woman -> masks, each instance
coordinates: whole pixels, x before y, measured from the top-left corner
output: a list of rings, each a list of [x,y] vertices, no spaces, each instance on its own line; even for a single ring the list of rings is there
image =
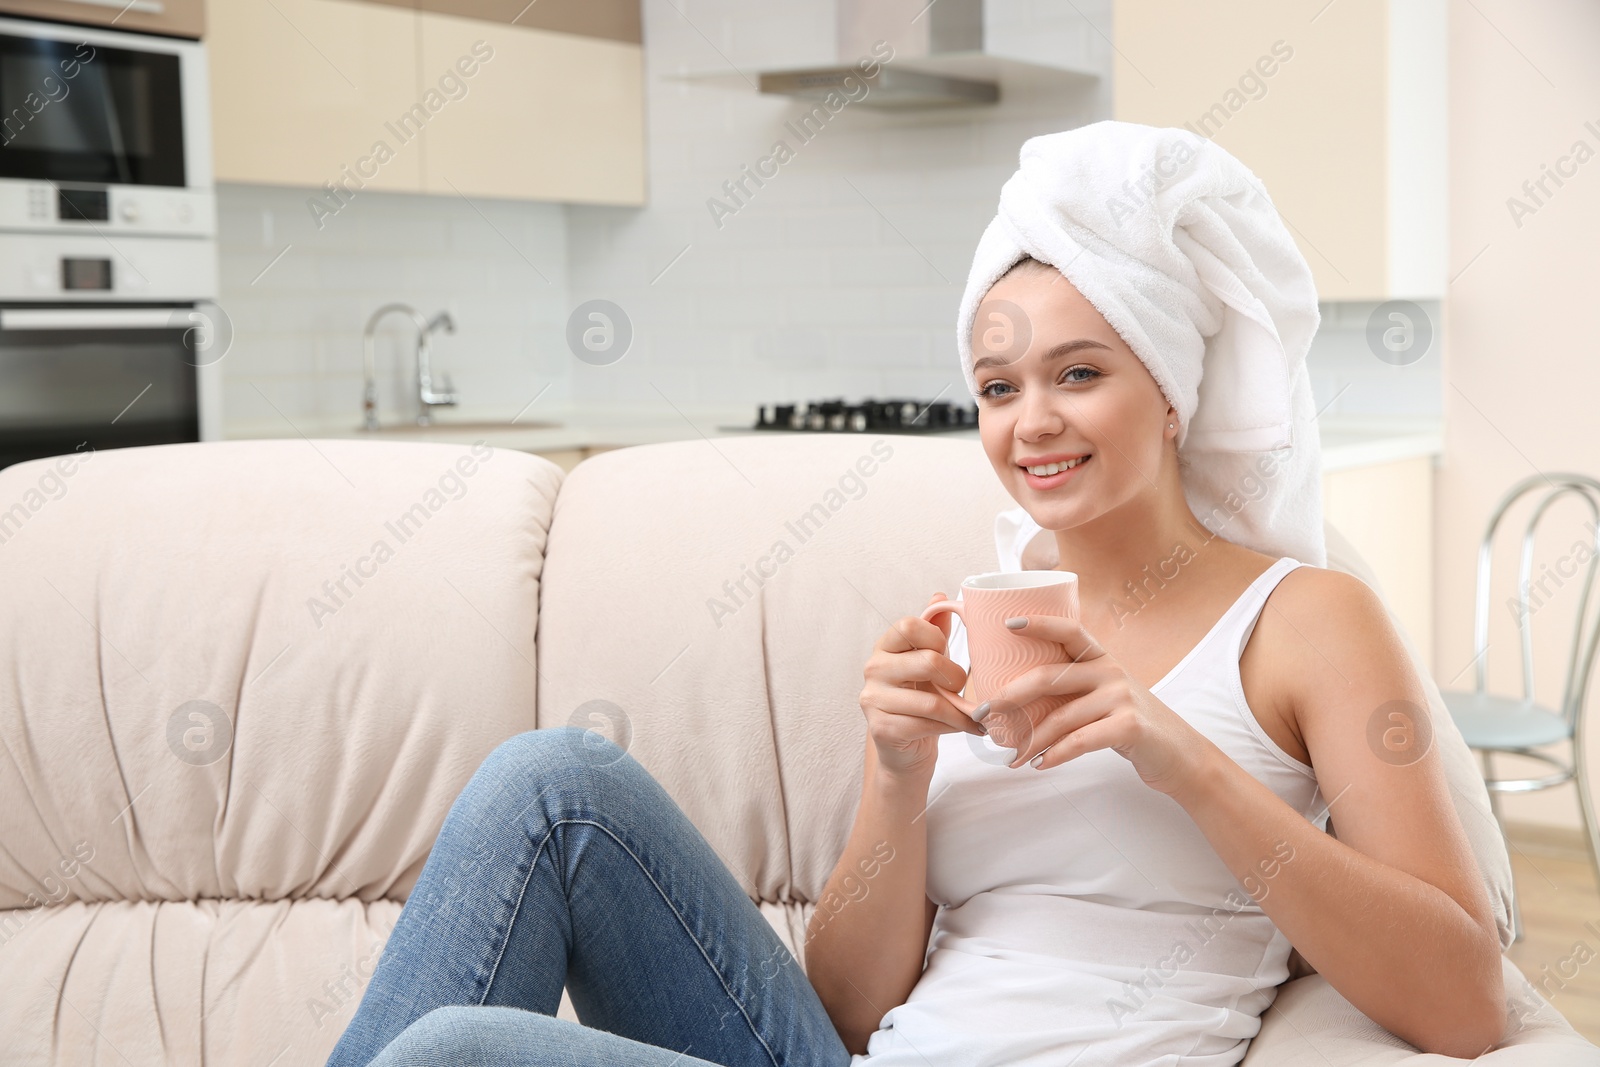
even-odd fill
[[[1061,662],[1017,677],[975,723],[932,689],[965,685],[964,635],[908,614],[884,632],[868,659],[860,701],[869,726],[861,804],[824,899],[850,901],[813,916],[803,971],[681,811],[638,764],[605,741],[578,754],[580,731],[546,730],[513,738],[493,752],[454,806],[331,1065],[900,1065],[1237,1064],[1286,973],[1291,945],[1365,1014],[1425,1051],[1473,1057],[1500,1040],[1504,1015],[1496,921],[1449,795],[1437,751],[1369,741],[1410,727],[1427,700],[1381,604],[1359,580],[1323,569],[1315,427],[1303,362],[1317,315],[1309,273],[1254,177],[1223,150],[1184,131],[1106,122],[1029,141],[976,256],[956,327],[964,374],[979,407],[982,447],[1033,529],[1053,535],[1056,566],[1079,575],[1080,619],[1032,616],[1007,623],[1061,643]],[[1070,699],[1037,722],[1019,709],[1046,694]],[[564,982],[585,1025],[554,1019]],[[1001,569],[1020,569],[1018,541],[1001,540]],[[1334,807],[1339,838],[1322,830]]]

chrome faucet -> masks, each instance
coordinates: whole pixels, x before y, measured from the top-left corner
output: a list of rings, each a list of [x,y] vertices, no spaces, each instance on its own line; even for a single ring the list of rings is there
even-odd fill
[[[455,406],[459,400],[448,375],[443,376],[443,392],[434,392],[431,367],[431,335],[440,329],[453,334],[455,329],[453,320],[447,311],[441,311],[431,320],[426,319],[410,305],[392,302],[377,309],[368,320],[363,333],[365,383],[362,403],[364,428],[369,431],[378,430],[375,331],[379,322],[388,315],[398,313],[408,315],[417,330],[416,362],[417,366],[417,392],[420,408],[416,421],[419,426],[431,425],[431,408],[438,406]]]

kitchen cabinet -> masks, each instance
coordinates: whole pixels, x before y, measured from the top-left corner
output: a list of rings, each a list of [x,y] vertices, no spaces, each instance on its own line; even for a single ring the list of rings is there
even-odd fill
[[[1338,4],[1287,5],[1275,0],[1239,0],[1223,5],[1171,0],[1115,0],[1114,13],[1115,58],[1113,116],[1119,120],[1188,128],[1233,153],[1260,178],[1310,265],[1322,300],[1440,299],[1447,281],[1446,0],[1343,0]]]
[[[103,0],[0,0],[0,15],[42,18],[130,31],[151,32],[191,38],[201,38],[204,30],[205,0],[132,0],[126,3]]]
[[[307,201],[319,221],[367,189],[587,203],[638,205],[644,203],[643,53],[639,42],[616,38],[615,19],[601,27],[613,36],[596,36],[363,0],[207,0],[218,180],[311,187],[322,190],[322,209]],[[464,9],[491,8],[487,0]]]
[[[609,39],[638,44],[642,43],[642,16],[639,0],[540,0],[536,4],[524,0],[368,0],[406,8],[603,39]]]
[[[427,125],[424,136],[423,192],[613,204],[644,203],[642,58],[639,45],[541,30],[523,30],[424,11],[417,14],[423,80],[436,79],[483,42],[493,47],[493,58],[480,64],[467,96],[440,111]]]
[[[354,196],[364,188],[414,192],[422,188],[422,159],[419,145],[402,142],[387,126],[417,100],[414,12],[371,4],[325,0],[207,0],[216,180],[316,187],[341,180],[342,172],[357,173],[355,182],[345,181]],[[378,166],[371,150],[381,139],[393,154]]]

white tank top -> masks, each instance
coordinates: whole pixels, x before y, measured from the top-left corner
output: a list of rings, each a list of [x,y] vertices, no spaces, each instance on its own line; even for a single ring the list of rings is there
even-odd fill
[[[905,1003],[888,1011],[852,1067],[1222,1067],[1239,1063],[1287,972],[1291,945],[1230,872],[1183,807],[1143,783],[1130,762],[1111,750],[1096,750],[1048,770],[1006,767],[1015,751],[973,734],[942,735],[927,811],[929,898],[939,905],[922,974]],[[1264,731],[1245,702],[1238,661],[1270,591],[1299,561],[1283,556],[1264,571],[1152,692],[1314,825],[1325,830],[1327,813],[1312,768],[1284,752]],[[997,522],[1001,570],[1019,570],[1022,543]],[[965,633],[953,615],[949,657],[967,667]],[[1267,872],[1293,859],[1290,848],[1263,846]],[[1251,885],[1271,892],[1270,876]]]

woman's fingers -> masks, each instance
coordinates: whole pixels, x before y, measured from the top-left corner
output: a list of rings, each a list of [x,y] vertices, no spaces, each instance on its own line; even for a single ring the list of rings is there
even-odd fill
[[[1074,696],[1093,691],[1108,673],[1095,661],[1087,660],[1075,663],[1068,661],[1043,664],[1027,669],[1007,683],[998,695],[1019,705],[1024,705],[1044,697],[1055,696]]]
[[[1042,753],[1046,753],[1041,769],[1045,764],[1054,765],[1065,761],[1065,755],[1056,751],[1060,742],[1104,717],[1116,704],[1115,696],[1100,688],[1049,711],[1035,726],[1025,746],[1016,746],[1019,754],[1010,766],[1016,767],[1028,762]]]
[[[1105,654],[1105,650],[1087,630],[1079,619],[1045,614],[1024,615],[1028,621],[1024,627],[1013,632],[1062,644],[1067,660],[1081,662],[1096,659]]]
[[[918,616],[906,616],[896,621],[880,638],[875,650],[890,653],[902,653],[919,649],[943,650],[946,646],[947,634],[932,621],[922,619]]]
[[[1119,736],[1118,725],[1114,719],[1107,717],[1093,720],[1070,731],[1046,748],[1028,757],[1026,763],[1038,758],[1038,770],[1044,770],[1064,763],[1071,759],[1097,749],[1109,747],[1116,743]],[[1013,761],[1012,767],[1023,766],[1023,761]]]
[[[904,743],[956,731],[982,736],[987,731],[934,687],[958,694],[966,685],[967,671],[944,654],[948,636],[947,623],[941,614],[939,623],[911,615],[896,621],[882,636],[865,669],[866,684],[860,703],[870,716],[874,736]],[[944,600],[944,593],[935,591],[928,603]]]
[[[885,680],[893,684],[930,683],[938,685],[952,692],[960,692],[966,684],[966,672],[957,664],[942,653],[934,650],[923,649],[899,655],[886,669]]]
[[[1003,698],[995,698],[988,702],[981,724],[995,744],[1004,748],[1014,748],[1020,751],[1032,745],[1036,734],[1035,724],[1021,705]]]
[[[946,728],[922,731],[913,736],[925,736],[929,732],[936,733],[963,732],[982,735],[985,730],[967,715],[936,693],[892,685],[876,696],[875,704],[878,709],[890,715],[925,720]]]

